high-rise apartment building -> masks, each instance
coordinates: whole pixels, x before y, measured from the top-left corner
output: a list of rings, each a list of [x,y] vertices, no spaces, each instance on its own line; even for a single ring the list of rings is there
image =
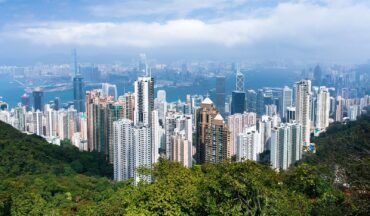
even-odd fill
[[[236,151],[237,138],[239,134],[243,132],[244,128],[249,127],[256,125],[256,113],[250,112],[245,112],[242,114],[238,113],[233,115],[228,116],[227,120],[228,126],[229,129],[231,134],[230,137],[230,153],[231,155],[235,155]]]
[[[123,95],[118,97],[118,103],[122,105],[123,109],[123,118],[128,119],[129,119],[132,121],[134,121],[134,117],[135,101],[135,96],[133,93],[129,92],[128,92]]]
[[[286,113],[287,107],[293,106],[292,105],[292,100],[293,93],[292,89],[287,86],[285,86],[282,90],[280,105],[280,111],[279,109],[280,116],[281,118],[286,119]]]
[[[311,88],[311,81],[309,80],[302,80],[296,83],[296,122],[302,125],[302,135],[303,145],[307,147],[310,143],[311,125],[310,114]]]
[[[183,166],[187,167],[191,167],[192,165],[193,152],[192,143],[193,143],[192,138],[193,140],[192,131],[192,120],[190,115],[180,115],[176,120],[176,126],[171,136],[170,145],[171,147],[170,160],[172,160],[180,162]]]
[[[133,156],[134,172],[134,176],[135,183],[137,183],[142,180],[145,181],[150,182],[151,180],[151,175],[143,174],[139,172],[138,173],[138,168],[152,168],[153,162],[153,152],[151,130],[150,126],[147,126],[140,123],[140,124],[134,126],[134,132],[133,130],[134,138]]]
[[[286,124],[282,124],[278,127],[273,128],[271,134],[271,164],[274,169],[281,169],[285,170],[292,164],[301,159],[302,155],[302,128],[300,124],[295,124],[288,123]]]
[[[196,157],[198,163],[216,163],[229,158],[230,156],[230,133],[228,128],[220,114],[214,106],[212,101],[208,98],[205,98],[200,107],[197,111],[197,123],[196,127],[197,133],[197,142]]]
[[[134,84],[135,94],[135,102],[134,121],[135,125],[142,124],[147,126],[151,124],[151,113],[154,109],[154,80],[152,77],[146,76],[141,76],[143,77],[139,77],[137,81],[136,80]]]
[[[134,154],[133,156],[134,148],[134,135],[133,122],[128,119],[121,119],[114,122],[113,125],[113,152],[114,152],[113,156],[114,178],[115,181],[121,181],[129,179],[134,177]]]
[[[317,95],[316,114],[316,121],[315,128],[317,128],[320,130],[325,130],[329,125],[330,104],[330,95],[329,91],[325,86],[321,86]]]
[[[259,154],[263,152],[260,133],[257,131],[256,126],[252,126],[250,127],[246,127],[242,132],[238,134],[236,144],[236,160],[239,161],[250,160],[257,161],[259,158]]]
[[[341,96],[337,96],[336,101],[335,117],[335,121],[340,122],[344,121],[343,120],[343,100],[344,100]]]

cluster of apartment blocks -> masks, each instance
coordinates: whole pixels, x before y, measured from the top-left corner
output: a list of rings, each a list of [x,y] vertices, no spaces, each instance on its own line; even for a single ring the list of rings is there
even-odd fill
[[[114,177],[117,181],[134,178],[136,183],[141,180],[150,180],[151,176],[143,175],[136,171],[139,167],[151,167],[161,157],[180,162],[187,167],[191,167],[194,162],[201,163],[216,163],[230,159],[234,154],[237,161],[250,160],[259,161],[261,153],[270,151],[270,161],[273,168],[278,169],[286,169],[291,164],[300,159],[303,152],[309,149],[311,133],[316,131],[323,132],[331,121],[344,121],[343,114],[345,109],[350,119],[356,119],[362,109],[370,104],[369,96],[357,99],[332,98],[327,87],[311,88],[310,80],[304,80],[296,83],[294,90],[287,87],[282,88],[282,99],[279,110],[275,104],[263,105],[265,113],[251,112],[242,112],[227,116],[225,120],[210,98],[199,96],[187,96],[185,102],[166,103],[165,91],[159,90],[154,100],[154,81],[150,76],[139,77],[135,84],[135,92],[117,97],[117,93],[110,94],[103,90],[94,90],[86,92],[85,102],[86,112],[78,112],[73,108],[55,110],[47,104],[43,110],[29,111],[23,106],[19,106],[10,111],[4,110],[0,112],[0,120],[10,123],[19,130],[37,134],[44,137],[53,143],[58,144],[58,140],[70,139],[75,146],[82,150],[103,152],[108,160],[114,165]],[[329,116],[336,116],[332,120]]]

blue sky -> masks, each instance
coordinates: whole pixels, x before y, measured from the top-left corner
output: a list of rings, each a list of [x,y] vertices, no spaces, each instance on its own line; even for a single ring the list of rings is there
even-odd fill
[[[67,0],[0,0],[0,64],[13,63],[31,63],[37,61],[62,61],[74,46],[87,61],[115,61],[133,56],[140,52],[145,52],[163,59],[178,58],[197,58],[274,60],[278,61],[283,60],[356,63],[370,59],[370,2],[359,0],[288,0],[284,1],[270,0],[135,0],[124,1]]]

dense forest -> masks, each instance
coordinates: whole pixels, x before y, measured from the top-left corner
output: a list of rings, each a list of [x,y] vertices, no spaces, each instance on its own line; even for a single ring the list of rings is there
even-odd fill
[[[249,161],[243,163],[227,162],[216,164],[197,165],[190,169],[184,168],[180,164],[162,159],[154,167],[152,171],[155,181],[149,184],[143,182],[134,187],[131,181],[116,183],[111,180],[112,168],[98,152],[81,152],[66,141],[59,146],[49,144],[41,138],[34,135],[24,135],[5,123],[0,122],[0,215],[370,215],[370,116],[364,116],[358,121],[345,124],[333,124],[327,132],[314,140],[317,145],[317,153],[305,155],[304,159],[286,171],[276,172],[267,165]]]

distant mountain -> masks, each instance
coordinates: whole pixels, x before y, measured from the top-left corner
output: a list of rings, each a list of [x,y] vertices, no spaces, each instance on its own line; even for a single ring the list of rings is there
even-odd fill
[[[141,183],[134,187],[131,181],[116,183],[111,181],[112,167],[104,161],[104,156],[96,152],[80,152],[68,143],[58,146],[49,144],[40,137],[22,134],[7,124],[0,122],[0,215],[369,215],[370,209],[369,171],[370,167],[369,141],[370,117],[366,116],[358,121],[342,125],[336,124],[330,127],[327,132],[315,140],[318,146],[316,154],[307,155],[304,159],[285,172],[276,172],[268,166],[250,161],[242,163],[226,162],[214,165],[208,164],[188,169],[175,162],[160,160],[152,170],[155,181],[151,183]]]

